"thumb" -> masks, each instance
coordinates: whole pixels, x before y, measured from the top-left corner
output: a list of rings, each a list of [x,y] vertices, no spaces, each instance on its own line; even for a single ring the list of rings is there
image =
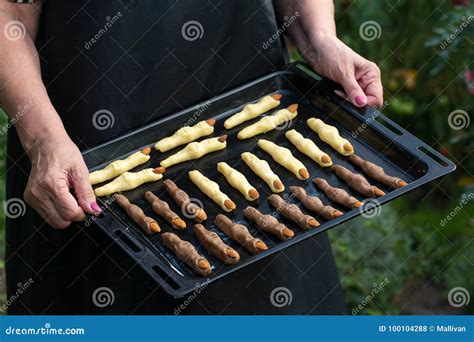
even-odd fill
[[[354,75],[347,76],[347,75],[341,79],[341,83],[349,99],[354,105],[358,107],[362,107],[367,105],[367,98],[364,92],[355,78]]]
[[[79,171],[74,173],[72,180],[72,185],[74,189],[79,205],[84,211],[90,214],[96,214],[101,212],[101,209],[97,203],[95,195],[91,185],[89,181],[88,172],[87,168],[84,165],[84,170]]]

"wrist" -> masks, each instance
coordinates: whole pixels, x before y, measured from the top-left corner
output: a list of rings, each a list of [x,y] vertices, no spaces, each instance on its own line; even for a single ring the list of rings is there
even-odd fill
[[[56,147],[61,146],[70,141],[69,137],[65,131],[61,132],[60,130],[51,130],[49,127],[38,134],[32,135],[28,138],[22,140],[22,144],[24,149],[30,160],[34,159],[34,156],[38,155],[37,151],[44,150],[50,150]]]
[[[324,30],[320,29],[322,30],[314,30],[314,31],[310,33],[310,40],[314,45],[316,49],[320,43],[323,43],[328,40],[334,40],[334,39],[338,40],[336,33],[330,30]]]
[[[19,120],[15,124],[16,129],[23,147],[27,155],[31,158],[35,151],[41,148],[49,146],[51,144],[60,144],[71,140],[70,139],[55,109],[42,111],[32,108],[31,113],[29,111]]]

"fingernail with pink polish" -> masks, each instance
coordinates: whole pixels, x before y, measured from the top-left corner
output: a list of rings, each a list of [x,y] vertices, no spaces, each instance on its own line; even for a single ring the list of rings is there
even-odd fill
[[[355,99],[356,104],[360,106],[365,104],[365,100],[364,100],[363,96],[356,96]]]
[[[91,204],[91,208],[94,212],[99,213],[102,211],[99,205],[95,202]]]

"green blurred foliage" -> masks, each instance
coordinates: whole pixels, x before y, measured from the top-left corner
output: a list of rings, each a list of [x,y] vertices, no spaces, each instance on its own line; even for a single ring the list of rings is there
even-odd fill
[[[337,27],[340,38],[361,55],[377,63],[381,68],[386,98],[389,102],[384,112],[426,142],[457,157],[465,156],[474,149],[474,124],[465,130],[456,131],[447,126],[447,116],[454,110],[461,109],[472,114],[474,107],[473,97],[468,91],[464,78],[469,69],[474,71],[474,6],[472,2],[469,7],[455,6],[449,1],[436,1],[386,0],[382,1],[337,1]],[[360,27],[365,21],[376,21],[380,27],[380,38],[369,41],[362,39],[359,33]],[[465,161],[465,166],[470,170],[474,169],[474,160]],[[456,37],[449,43],[445,42],[453,33]],[[463,23],[470,23],[463,27]],[[458,28],[461,32],[456,34]]]
[[[462,192],[473,192],[473,158],[467,158],[473,151],[473,123],[461,130],[453,130],[448,124],[448,115],[454,110],[461,109],[472,115],[474,94],[469,93],[465,77],[467,72],[474,69],[474,5],[467,0],[462,3],[470,6],[455,6],[449,1],[421,1],[400,0],[396,1],[338,1],[336,14],[338,33],[341,39],[363,56],[377,63],[382,70],[385,98],[389,102],[382,112],[454,161],[458,167],[456,172],[443,179],[399,199],[383,207],[381,215],[372,219],[358,219],[330,232],[337,263],[350,310],[360,304],[373,288],[373,284],[387,277],[391,282],[369,302],[358,314],[438,313],[451,313],[472,312],[472,306],[453,311],[447,300],[449,290],[458,286],[466,288],[474,296],[474,249],[472,245],[474,225],[474,203],[468,203],[444,227],[441,222],[460,202]],[[369,41],[362,39],[358,29],[365,21],[376,21],[380,27],[380,38]],[[456,37],[447,44],[447,39],[454,33]],[[461,25],[469,19],[469,25]]]

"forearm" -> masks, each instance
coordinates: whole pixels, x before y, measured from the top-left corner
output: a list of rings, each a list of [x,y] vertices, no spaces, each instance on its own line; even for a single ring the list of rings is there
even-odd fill
[[[281,18],[293,16],[297,11],[299,14],[299,19],[289,29],[289,34],[294,39],[296,35],[300,36],[302,33],[306,39],[309,40],[316,38],[315,35],[327,35],[336,36],[336,27],[334,19],[334,7],[333,0],[277,0],[276,3],[278,13]]]
[[[66,135],[61,120],[50,101],[41,78],[39,59],[34,43],[34,38],[36,34],[39,12],[32,4],[19,4],[1,3],[0,8],[0,27],[10,27],[11,31],[0,35],[0,103],[14,123],[25,151],[29,153],[31,149],[41,137],[56,135]],[[15,33],[24,34],[23,38],[14,35],[14,29],[18,29]]]

